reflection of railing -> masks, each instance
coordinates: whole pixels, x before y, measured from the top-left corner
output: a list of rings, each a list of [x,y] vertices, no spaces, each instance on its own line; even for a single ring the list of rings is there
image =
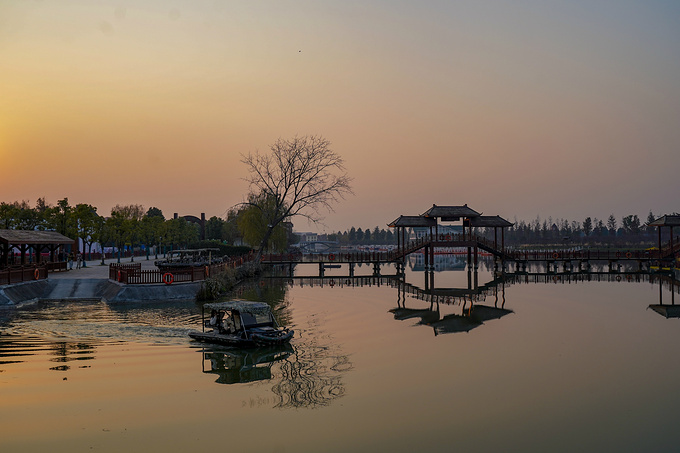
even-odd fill
[[[271,254],[263,255],[262,262],[270,264],[283,263],[326,263],[330,264],[337,263],[366,263],[385,262],[390,261],[390,252],[382,251],[372,252],[353,252],[331,253],[321,254],[323,253],[297,254]]]
[[[658,255],[655,251],[641,250],[610,250],[606,249],[602,250],[589,250],[514,250],[505,252],[511,260],[528,261],[542,261],[595,260],[607,261],[630,260],[634,261],[655,259]]]
[[[293,278],[287,277],[283,278],[292,286],[298,285],[301,287],[340,287],[363,287],[392,285],[392,283],[397,277],[382,276],[378,277],[368,276],[362,277],[297,277]]]

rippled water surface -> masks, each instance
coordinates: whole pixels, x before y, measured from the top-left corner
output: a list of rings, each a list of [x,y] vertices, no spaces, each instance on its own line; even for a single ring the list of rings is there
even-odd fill
[[[291,346],[248,351],[196,344],[186,333],[200,325],[201,306],[193,302],[112,305],[102,302],[46,302],[12,310],[0,310],[0,451],[22,452],[123,451],[185,451],[204,449],[293,452],[332,451],[597,451],[675,451],[680,438],[675,425],[680,416],[680,393],[675,391],[680,372],[675,346],[680,343],[680,320],[672,309],[661,314],[648,306],[675,302],[678,288],[673,281],[629,273],[608,276],[599,269],[583,279],[563,275],[511,277],[499,281],[486,266],[474,277],[453,258],[438,264],[438,271],[429,277],[413,262],[403,286],[390,279],[347,278],[345,269],[329,269],[325,279],[264,279],[244,287],[236,297],[270,302],[280,320],[296,330]],[[299,267],[296,275],[315,274],[316,267]],[[357,275],[369,275],[373,269],[357,268]]]

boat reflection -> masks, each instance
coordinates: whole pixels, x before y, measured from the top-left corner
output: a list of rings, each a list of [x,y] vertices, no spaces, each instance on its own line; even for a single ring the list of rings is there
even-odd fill
[[[201,350],[203,359],[202,366],[204,372],[218,374],[216,382],[227,384],[245,383],[258,381],[271,383],[271,392],[275,395],[273,407],[279,408],[314,408],[328,406],[346,393],[343,376],[354,367],[347,355],[343,353],[341,346],[335,343],[332,334],[326,330],[324,320],[318,316],[306,319],[298,324],[293,324],[290,303],[286,293],[291,283],[288,277],[265,279],[241,286],[233,297],[266,302],[270,305],[280,323],[294,326],[296,333],[290,344],[275,347],[261,348],[245,351],[214,345],[207,346]],[[302,279],[299,284],[315,284]],[[331,277],[327,282],[334,281]]]
[[[272,379],[271,369],[275,362],[282,360],[291,355],[295,351],[289,343],[284,345],[253,349],[227,349],[218,346],[210,347],[205,347],[201,350],[202,356],[202,373],[216,374],[218,376],[215,382],[222,384],[244,383]]]

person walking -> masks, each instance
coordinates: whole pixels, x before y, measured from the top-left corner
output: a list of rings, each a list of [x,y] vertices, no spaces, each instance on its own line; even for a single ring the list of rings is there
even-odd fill
[[[76,259],[77,261],[76,265],[76,269],[80,269],[82,264],[82,256],[80,252],[78,252],[77,255]]]

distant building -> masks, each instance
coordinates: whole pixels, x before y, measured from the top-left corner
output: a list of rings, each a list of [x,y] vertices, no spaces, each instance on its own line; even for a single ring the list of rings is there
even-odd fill
[[[315,242],[319,240],[318,238],[318,234],[317,233],[307,232],[297,232],[299,233],[295,233],[300,239],[300,243],[307,242]]]
[[[449,225],[439,224],[438,227],[438,233],[443,235],[450,234],[463,234],[463,227],[460,225]],[[430,229],[427,227],[413,227],[409,239],[412,240],[419,239],[426,236],[430,235]]]

